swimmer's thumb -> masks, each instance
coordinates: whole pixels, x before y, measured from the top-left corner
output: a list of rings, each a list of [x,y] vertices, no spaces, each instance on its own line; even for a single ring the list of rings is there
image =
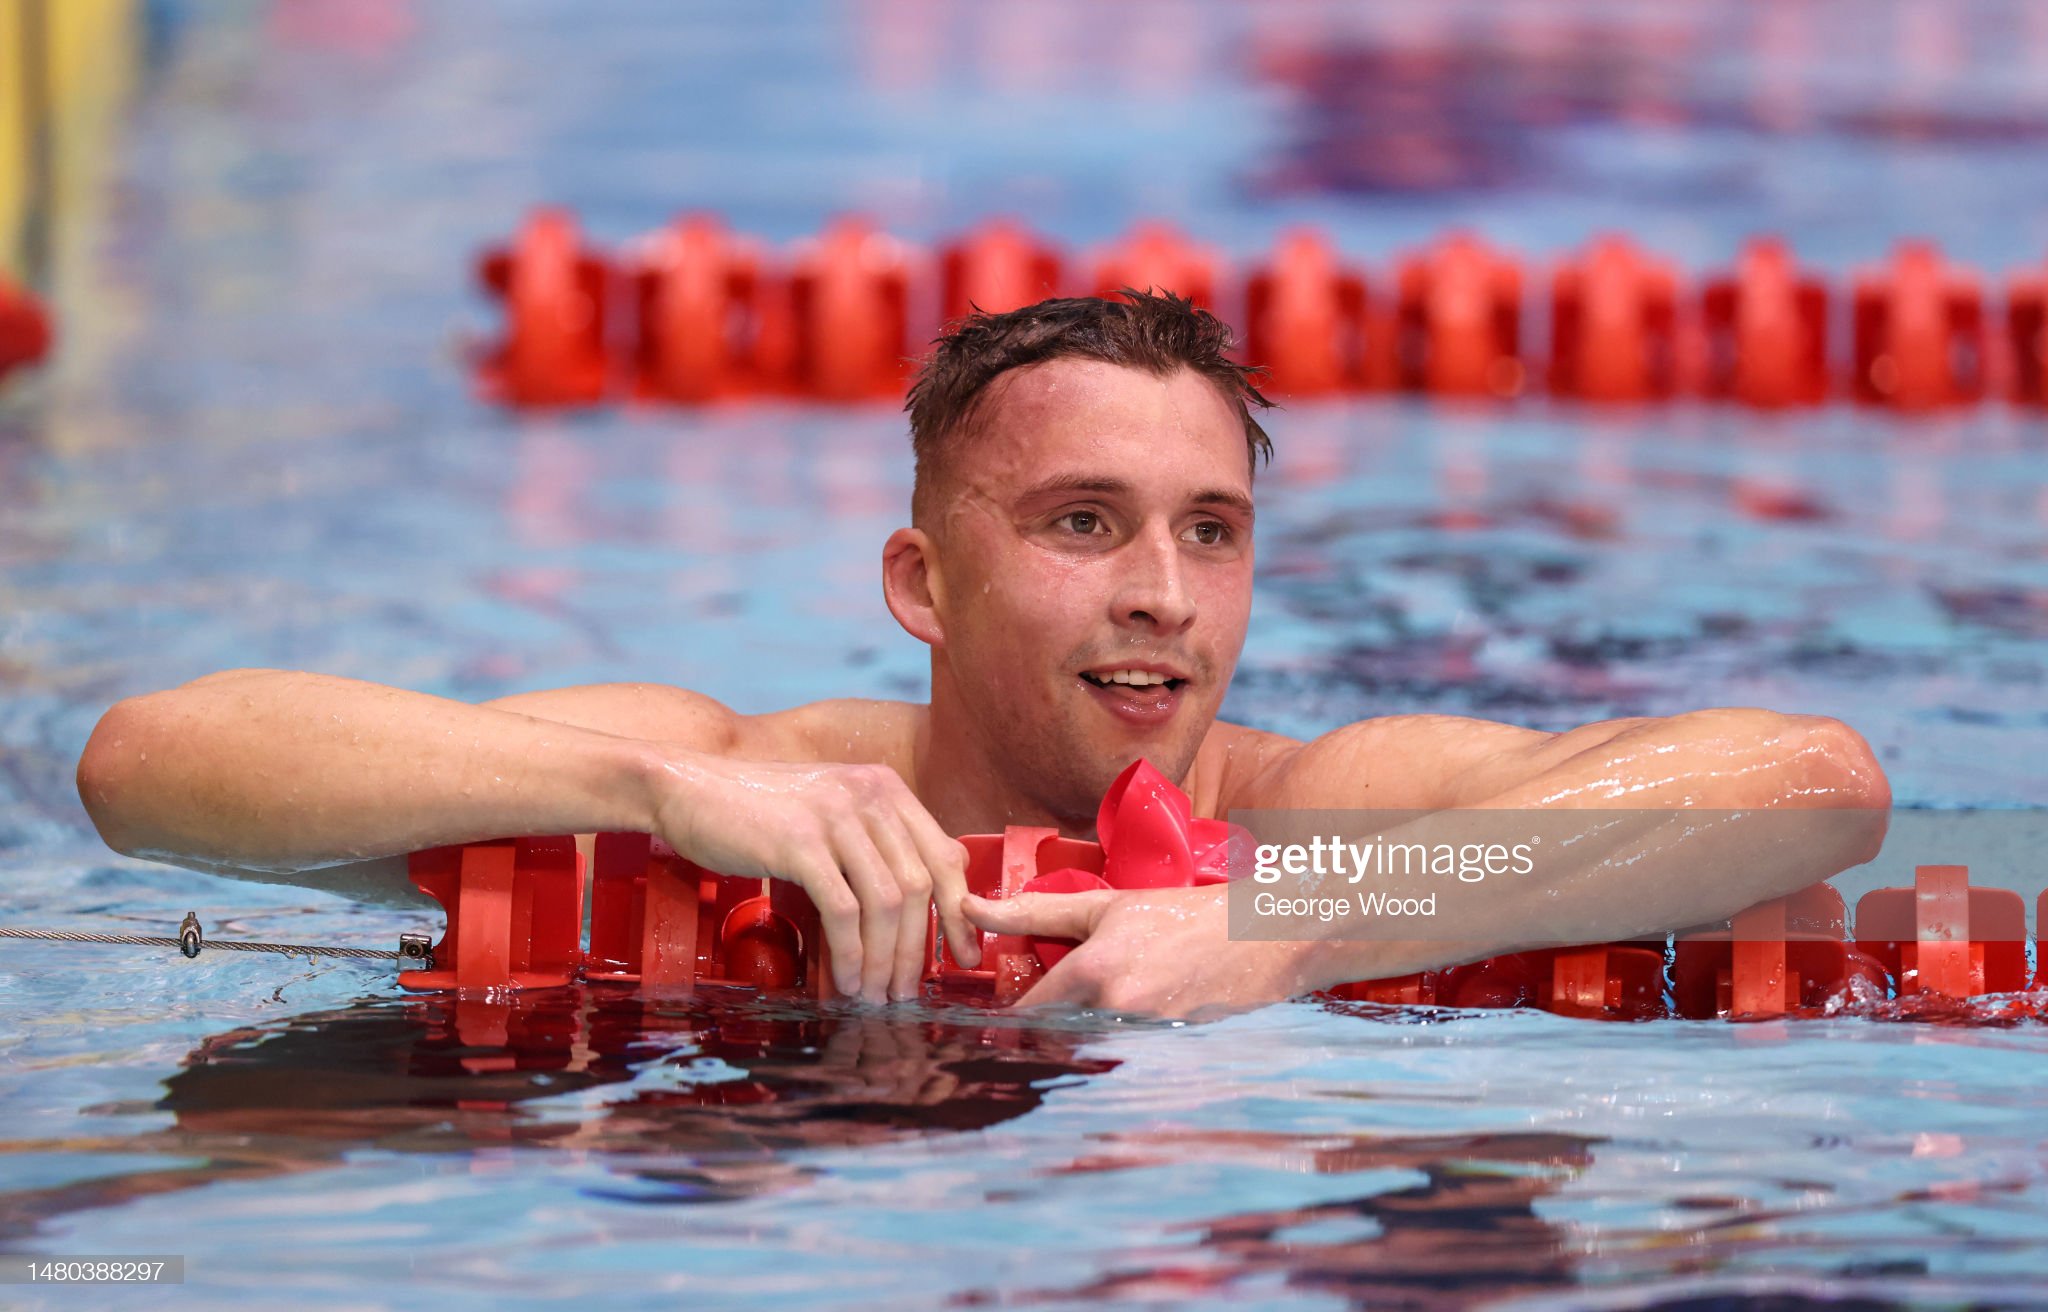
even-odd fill
[[[1115,892],[1107,889],[1070,893],[1021,893],[1002,900],[990,900],[968,893],[960,905],[970,921],[983,931],[1002,934],[1027,935],[1044,938],[1085,939]]]

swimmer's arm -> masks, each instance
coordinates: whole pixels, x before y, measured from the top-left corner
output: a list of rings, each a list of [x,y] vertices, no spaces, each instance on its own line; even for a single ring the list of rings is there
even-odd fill
[[[1758,708],[1713,708],[1664,717],[1634,717],[1595,722],[1565,732],[1548,732],[1482,719],[1440,714],[1389,715],[1346,725],[1303,744],[1285,743],[1264,753],[1256,769],[1225,777],[1222,808],[1415,809],[1618,804],[1647,807],[1685,806],[1715,808],[1771,804],[1807,777],[1841,779],[1853,797],[1883,792],[1882,803],[1843,801],[1820,804],[1889,806],[1889,786],[1867,743],[1850,727],[1831,717],[1781,713]]]
[[[1526,808],[1624,808],[1635,813],[1840,808],[1851,816],[1812,826],[1816,842],[1789,859],[1714,864],[1715,879],[1703,880],[1700,846],[1677,842],[1666,850],[1642,836],[1646,859],[1633,868],[1615,861],[1583,872],[1558,872],[1562,885],[1523,884],[1494,901],[1500,915],[1489,940],[1469,946],[1478,957],[1517,948],[1509,939],[1528,927],[1515,896],[1544,899],[1544,916],[1575,915],[1578,943],[1713,921],[1867,862],[1883,843],[1892,801],[1890,784],[1865,738],[1834,718],[1741,705],[1650,718],[1621,718],[1552,734],[1460,716],[1402,716],[1345,726],[1287,754],[1244,790],[1235,804],[1287,808],[1481,808],[1485,811],[1522,811]]]
[[[1452,716],[1395,717],[1348,726],[1306,744],[1265,743],[1251,770],[1224,774],[1218,809],[1274,808],[1439,810],[1445,808],[1619,810],[1599,837],[1539,866],[1540,877],[1484,881],[1485,896],[1461,899],[1458,919],[1412,939],[1341,937],[1348,925],[1306,942],[1228,938],[1227,891],[1221,888],[1021,894],[999,902],[968,898],[968,915],[986,932],[1084,939],[1021,1000],[1170,1015],[1257,1005],[1350,981],[1391,978],[1536,946],[1611,941],[1722,918],[1874,858],[1885,833],[1891,790],[1867,743],[1839,720],[1724,707],[1665,718],[1608,721],[1557,735]],[[1784,829],[1741,818],[1788,808],[1826,808],[1793,844],[1773,844]],[[1430,877],[1385,889],[1396,897],[1426,895],[1441,882]],[[1701,825],[1702,809],[1740,814],[1731,822]]]
[[[1890,784],[1865,738],[1834,718],[1733,706],[1653,718],[1627,718],[1552,734],[1442,715],[1404,740],[1398,726],[1390,740],[1357,724],[1309,744],[1253,793],[1278,806],[1377,806],[1368,790],[1347,788],[1342,772],[1369,772],[1366,753],[1382,748],[1428,780],[1399,805],[1495,811],[1584,808],[1631,813],[1606,850],[1585,842],[1586,858],[1548,864],[1542,879],[1506,882],[1486,898],[1461,944],[1324,944],[1306,949],[1332,978],[1383,978],[1406,970],[1358,974],[1405,950],[1443,959],[1395,963],[1415,971],[1556,942],[1600,942],[1719,920],[1875,858],[1890,818]],[[1783,813],[1804,808],[1830,812],[1801,830],[1799,843],[1775,843],[1784,830],[1725,822],[1695,828],[1687,813]]]
[[[681,751],[756,761],[865,761],[840,749],[887,740],[886,721],[897,704],[852,700],[818,703],[763,715],[740,715],[709,697],[680,688],[640,683],[589,685],[514,694],[475,705],[360,681],[293,671],[245,669],[206,675],[175,689],[122,701],[101,718],[77,770],[81,799],[107,842],[122,852],[225,872],[295,876],[291,882],[371,894],[380,881],[364,877],[363,859],[461,840],[459,833],[599,832],[646,820],[637,804],[646,772]],[[342,864],[357,867],[326,881],[296,877]],[[581,815],[582,825],[549,824]]]
[[[404,870],[404,853],[516,834],[657,833],[694,861],[730,874],[782,878],[802,885],[820,911],[840,992],[877,998],[914,992],[926,952],[923,908],[935,900],[953,941],[975,942],[960,910],[966,853],[924,810],[899,772],[878,761],[846,763],[813,754],[846,717],[811,707],[755,718],[679,690],[569,689],[480,706],[349,679],[284,671],[230,671],[115,705],[97,725],[78,766],[79,795],[105,841],[125,854],[265,881],[318,887],[395,905],[418,905]]]
[[[103,838],[117,851],[148,859],[371,896],[391,891],[393,869],[404,902],[403,854],[427,847],[513,834],[646,829],[653,806],[649,788],[662,748],[651,742],[491,705],[481,706],[351,679],[280,670],[234,670],[118,703],[100,719],[78,764],[80,798]],[[741,739],[740,718],[708,699],[690,699],[649,717],[672,750],[727,752]]]

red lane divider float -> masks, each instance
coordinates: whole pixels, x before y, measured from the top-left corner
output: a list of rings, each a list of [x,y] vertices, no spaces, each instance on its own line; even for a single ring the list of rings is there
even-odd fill
[[[1675,1011],[1686,1018],[1767,1018],[1826,1007],[1836,999],[1853,1000],[1868,989],[1883,997],[1889,984],[1879,964],[1846,943],[1846,909],[1838,892],[1822,883],[1800,891],[1747,909],[1719,928],[1690,931],[1675,937],[1672,974]]]
[[[42,303],[25,289],[0,276],[0,380],[4,380],[14,370],[37,364],[46,359],[53,337],[49,315]]]
[[[640,399],[698,403],[767,390],[775,374],[763,357],[776,349],[771,334],[764,334],[758,310],[766,301],[766,256],[757,244],[732,235],[715,215],[688,215],[643,241],[629,256],[624,271],[633,288],[638,327],[632,370],[632,394]]]
[[[2014,276],[2008,284],[2008,312],[2005,348],[2012,362],[2010,390],[2014,399],[2023,404],[2038,406],[2048,405],[2048,261],[2041,268]]]
[[[790,314],[794,326],[793,385],[802,394],[838,401],[901,397],[909,377],[908,302],[911,278],[911,251],[857,217],[835,221],[819,238],[798,242],[790,286]]]
[[[613,381],[607,318],[615,279],[607,261],[585,246],[573,217],[557,207],[536,210],[508,247],[488,252],[479,263],[478,274],[485,287],[505,305],[506,333],[478,360],[478,382],[486,395],[507,404],[540,406],[594,403],[612,394]]]
[[[948,321],[964,317],[976,310],[1000,314],[1059,294],[1065,284],[1062,260],[1056,250],[1014,222],[1000,220],[987,223],[945,248],[942,256],[943,316]]]
[[[1094,257],[1088,295],[1109,296],[1128,286],[1137,289],[1170,289],[1203,308],[1216,310],[1222,260],[1215,252],[1188,239],[1171,226],[1163,223],[1142,223]]]
[[[1917,867],[1914,888],[1876,890],[1859,898],[1856,922],[1856,946],[1884,964],[1902,996],[1926,993],[1960,999],[2027,988],[2025,905],[2017,893],[2003,889],[1969,887],[1967,867],[1929,865]]]
[[[1913,242],[1901,245],[1888,265],[1865,273],[1856,280],[1854,299],[1854,385],[1858,400],[1908,409],[1923,409],[1979,401],[1985,395],[1986,339],[1982,289],[1973,275],[1948,268],[1931,243]]]
[[[1002,312],[1054,295],[1115,295],[1123,286],[1174,290],[1244,329],[1244,359],[1267,366],[1272,391],[1294,397],[1398,390],[1428,396],[1504,399],[1541,392],[1593,402],[1645,405],[1693,396],[1767,408],[1813,405],[1838,396],[1910,413],[2004,398],[2025,406],[2048,406],[2048,275],[2039,268],[2014,275],[1996,302],[1978,273],[1946,263],[1930,243],[1908,242],[1843,288],[1800,266],[1781,240],[1753,240],[1730,267],[1689,279],[1669,261],[1613,235],[1551,261],[1535,262],[1456,231],[1375,271],[1310,227],[1288,230],[1269,251],[1238,264],[1169,225],[1147,222],[1077,258],[1014,221],[994,220],[928,251],[848,215],[783,250],[730,231],[713,215],[691,214],[611,255],[587,245],[567,211],[546,207],[479,263],[484,287],[503,309],[504,329],[475,359],[482,394],[513,406],[595,405],[625,400],[686,404],[766,394],[851,403],[901,397],[914,358],[945,324],[975,309]],[[8,353],[7,299],[0,291],[0,370]]]
[[[1470,1008],[1535,1007],[1570,1016],[1624,1021],[1665,1017],[1760,1019],[1821,1012],[1839,1005],[1932,994],[1958,1000],[2048,986],[2048,976],[2027,977],[2025,906],[2010,890],[1970,887],[1964,866],[1921,866],[1913,888],[1876,890],[1859,899],[1853,942],[1842,898],[1824,883],[1746,910],[1722,925],[1681,932],[1668,950],[1660,940],[1595,944],[1507,954],[1439,971],[1340,985],[1327,996],[1353,1002]],[[646,834],[599,834],[590,880],[569,837],[510,839],[423,851],[410,858],[412,880],[445,907],[448,925],[428,967],[399,974],[404,988],[469,992],[557,987],[576,980],[661,992],[716,985],[823,998],[836,996],[821,921],[800,888],[789,883],[705,871]],[[1249,833],[1224,821],[1193,817],[1187,796],[1142,760],[1123,773],[1105,796],[1097,819],[1101,843],[1065,839],[1049,828],[1011,827],[1001,834],[966,835],[968,888],[983,896],[1188,887],[1225,882],[1232,868],[1249,868]],[[980,966],[964,968],[941,939],[935,912],[928,921],[926,985],[948,996],[1007,1005],[1021,997],[1074,946],[1071,942],[984,933]],[[590,899],[590,943],[579,944],[586,891]],[[2048,892],[2037,913],[2048,918]]]
[[[1406,390],[1453,396],[1516,396],[1525,388],[1526,374],[1521,357],[1522,274],[1517,263],[1469,233],[1455,233],[1401,263],[1397,278],[1397,319],[1393,347],[1397,378]]]
[[[608,833],[596,837],[590,942],[581,971],[586,980],[635,984],[653,990],[707,983],[804,992],[817,998],[832,995],[819,917],[799,889],[789,883],[718,875],[683,859],[664,843],[643,834]]]
[[[1653,948],[1638,944],[1617,943],[1512,954],[1455,967],[1443,972],[1437,998],[1442,1005],[1464,1007],[1535,1007],[1573,1016],[1632,1020],[1657,1018],[1668,1014],[1664,1002],[1664,954],[1661,942]]]
[[[1774,238],[1749,242],[1732,271],[1706,280],[1700,302],[1700,320],[1706,348],[1703,394],[1763,409],[1820,403],[1828,394],[1828,291],[1820,278],[1799,271],[1783,243]]]
[[[580,942],[586,871],[572,838],[533,837],[440,848],[413,854],[408,865],[412,882],[444,906],[447,928],[433,950],[434,968],[401,973],[400,980],[407,988],[475,990],[498,988],[525,989],[566,984],[584,960]]]
[[[1598,239],[1584,256],[1570,259],[1559,267],[1552,282],[1549,386],[1553,394],[1602,401],[1643,401],[1667,399],[1677,391],[1680,366],[1678,277],[1670,265],[1640,252],[1624,238]]]
[[[1252,270],[1245,283],[1243,324],[1248,359],[1269,362],[1272,390],[1298,396],[1321,395],[1388,385],[1391,362],[1375,369],[1369,354],[1372,345],[1385,337],[1385,329],[1368,317],[1372,309],[1362,271],[1345,264],[1319,232],[1299,228],[1284,236],[1272,256]]]
[[[1507,954],[1434,972],[1341,985],[1329,991],[1337,999],[1386,1005],[1417,1005],[1474,1008],[1533,1007],[1575,1017],[1621,1020],[1651,1020],[1669,1015],[1665,997],[1665,955],[1661,942],[1654,945],[1631,943],[1602,944]]]

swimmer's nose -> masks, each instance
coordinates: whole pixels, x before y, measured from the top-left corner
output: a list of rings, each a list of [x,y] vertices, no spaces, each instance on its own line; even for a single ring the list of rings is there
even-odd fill
[[[1128,560],[1116,601],[1116,617],[1120,623],[1151,626],[1162,632],[1173,633],[1185,630],[1195,617],[1196,607],[1186,584],[1183,556],[1169,526],[1159,526],[1133,541],[1123,553]]]

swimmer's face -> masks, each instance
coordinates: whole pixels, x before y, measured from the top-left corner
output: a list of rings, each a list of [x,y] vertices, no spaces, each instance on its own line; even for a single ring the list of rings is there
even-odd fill
[[[975,430],[959,439],[932,532],[934,700],[957,707],[1014,787],[1062,818],[1092,819],[1103,792],[1125,766],[1142,755],[1174,781],[1183,780],[1219,708],[1246,636],[1253,577],[1251,477],[1243,424],[1213,383],[1187,370],[1165,377],[1100,362],[1068,359],[1018,369],[995,380]],[[1116,683],[1120,670],[1130,679],[1166,679],[1166,683]]]

